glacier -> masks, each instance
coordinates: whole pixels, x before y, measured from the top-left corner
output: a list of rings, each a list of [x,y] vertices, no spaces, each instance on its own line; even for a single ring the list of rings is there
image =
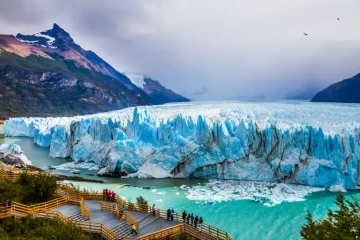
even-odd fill
[[[355,104],[242,102],[192,102],[184,103],[135,107],[109,112],[84,116],[49,118],[13,118],[5,121],[5,137],[20,136],[32,137],[39,146],[50,148],[50,156],[55,157],[69,158],[78,163],[84,162],[95,163],[99,165],[101,173],[128,172],[130,177],[159,178],[167,177],[182,178],[192,177],[231,180],[278,182],[329,188],[336,186],[346,189],[357,189],[360,185],[359,169],[360,151],[360,105]]]

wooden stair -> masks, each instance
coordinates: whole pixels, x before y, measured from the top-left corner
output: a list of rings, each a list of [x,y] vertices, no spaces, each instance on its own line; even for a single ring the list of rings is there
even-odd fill
[[[89,220],[80,213],[78,213],[69,217],[71,220],[78,221],[87,221]]]
[[[122,222],[111,229],[116,235],[118,237],[123,237],[130,236],[131,234],[131,226],[128,225],[126,221],[120,221]]]

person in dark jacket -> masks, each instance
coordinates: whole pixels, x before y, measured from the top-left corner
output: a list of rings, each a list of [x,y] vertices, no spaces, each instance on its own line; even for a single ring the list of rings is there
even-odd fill
[[[171,213],[171,209],[168,209],[167,212],[167,221],[171,220],[170,219]]]
[[[183,223],[185,223],[187,215],[185,209],[182,215]]]
[[[197,226],[199,219],[197,215],[194,220],[194,227],[196,230]]]
[[[203,219],[201,216],[199,220],[199,226],[201,232],[202,230]]]
[[[193,225],[194,221],[194,217],[192,212],[190,219],[191,221],[191,225]]]
[[[190,215],[190,212],[187,216],[187,224],[190,224],[191,213]]]

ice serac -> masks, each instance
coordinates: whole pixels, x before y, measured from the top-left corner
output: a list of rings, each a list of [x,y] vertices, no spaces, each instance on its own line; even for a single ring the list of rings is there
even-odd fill
[[[17,167],[22,168],[28,166],[26,165],[31,165],[31,163],[26,156],[22,151],[20,146],[16,144],[0,144],[0,162],[1,162],[9,166]]]
[[[299,184],[322,187],[340,186],[346,189],[354,189],[360,186],[359,170],[360,150],[360,105],[305,103],[296,104],[284,103],[188,103],[129,108],[118,111],[72,118],[15,118],[5,122],[5,136],[31,136],[38,145],[50,147],[50,155],[54,157],[70,157],[75,161],[93,162],[100,165],[102,173],[126,171],[135,177],[192,177],[280,182]]]

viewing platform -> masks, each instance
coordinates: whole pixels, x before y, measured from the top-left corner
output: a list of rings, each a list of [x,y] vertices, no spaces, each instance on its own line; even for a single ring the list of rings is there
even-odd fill
[[[131,240],[137,239],[139,240],[162,239],[172,236],[185,235],[202,240],[233,240],[233,238],[225,231],[204,223],[202,225],[202,229],[193,226],[182,222],[182,213],[174,213],[173,221],[168,221],[166,211],[157,209],[154,217],[150,206],[126,201],[117,195],[113,202],[103,201],[103,196],[99,193],[90,193],[77,190],[70,185],[66,184],[58,184],[56,192],[60,197],[50,201],[29,206],[15,202],[12,202],[10,207],[0,207],[0,219],[15,217],[21,217],[29,215],[37,217],[43,217],[54,218],[64,223],[72,222],[86,232],[99,234],[104,238],[110,240],[126,239]],[[0,180],[6,179],[12,181],[18,180],[22,172],[10,172],[0,169]],[[131,226],[136,225],[137,234],[131,234]],[[30,174],[36,174],[35,171]]]

